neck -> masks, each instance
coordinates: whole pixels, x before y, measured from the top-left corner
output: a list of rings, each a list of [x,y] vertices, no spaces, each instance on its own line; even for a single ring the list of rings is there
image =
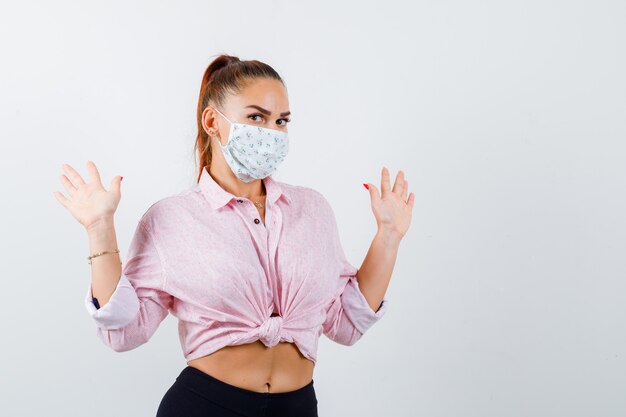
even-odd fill
[[[264,201],[266,194],[266,189],[263,180],[259,179],[246,183],[238,179],[232,171],[227,167],[216,168],[215,164],[211,164],[209,172],[213,179],[226,191],[238,197],[243,197],[253,201]]]

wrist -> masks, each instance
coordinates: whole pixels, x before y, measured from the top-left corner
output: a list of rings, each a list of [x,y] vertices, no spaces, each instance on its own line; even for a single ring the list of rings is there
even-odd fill
[[[112,219],[102,219],[91,224],[88,230],[89,251],[88,255],[92,255],[104,251],[114,251],[118,249],[117,242],[116,232],[113,221]]]
[[[86,230],[89,234],[94,233],[98,233],[104,230],[109,230],[112,228],[114,229],[114,216],[109,216],[107,217],[103,217],[96,220],[91,223],[85,227]]]
[[[86,229],[89,242],[94,250],[106,250],[110,249],[110,244],[116,240],[116,235],[114,221],[112,218],[103,218],[91,223]],[[103,243],[105,247],[101,247]]]
[[[389,229],[385,228],[378,228],[375,238],[381,241],[385,247],[390,249],[397,250],[403,237],[400,233],[394,230]]]

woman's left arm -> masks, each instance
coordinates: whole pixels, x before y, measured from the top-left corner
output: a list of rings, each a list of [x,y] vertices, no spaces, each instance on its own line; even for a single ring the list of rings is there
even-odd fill
[[[378,229],[366,256],[357,274],[358,285],[360,289],[373,311],[377,311],[385,295],[396,260],[399,246],[409,227],[411,220],[415,197],[413,191],[408,195],[408,182],[405,178],[402,169],[398,172],[393,187],[390,186],[389,172],[387,168],[383,166],[381,176],[381,192],[371,183],[364,184],[370,193],[372,210],[376,219]]]

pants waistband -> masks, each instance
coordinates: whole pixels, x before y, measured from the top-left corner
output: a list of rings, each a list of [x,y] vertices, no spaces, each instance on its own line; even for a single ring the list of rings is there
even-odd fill
[[[290,404],[299,405],[317,403],[313,379],[305,386],[289,392],[259,392],[245,389],[222,381],[192,366],[186,366],[176,378],[177,383],[211,401],[237,412],[253,414],[270,407],[271,403],[276,406],[289,408]]]

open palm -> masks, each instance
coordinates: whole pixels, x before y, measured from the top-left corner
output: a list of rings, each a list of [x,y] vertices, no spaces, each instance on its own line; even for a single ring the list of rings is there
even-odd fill
[[[95,165],[92,161],[88,161],[87,165],[89,176],[89,182],[85,182],[79,173],[67,163],[62,165],[65,174],[59,176],[70,198],[55,190],[54,194],[58,201],[87,229],[104,219],[112,219],[121,198],[120,185],[122,177],[117,175],[111,182],[109,191],[105,190],[101,181],[99,173]]]
[[[415,197],[412,191],[407,199],[408,187],[408,181],[404,177],[404,173],[401,169],[397,175],[392,189],[391,187],[388,168],[383,167],[381,175],[381,193],[373,184],[368,183],[368,189],[370,193],[372,209],[379,229],[393,234],[401,238],[405,235],[409,227],[411,220]]]

